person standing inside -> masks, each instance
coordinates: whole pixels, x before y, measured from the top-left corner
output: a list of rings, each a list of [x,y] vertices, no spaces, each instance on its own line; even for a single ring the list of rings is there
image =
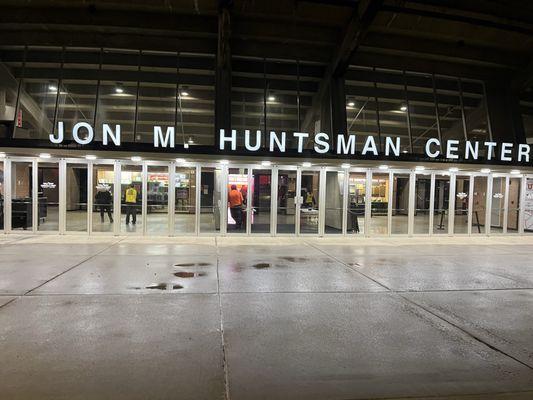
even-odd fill
[[[131,183],[129,188],[125,192],[126,214],[126,224],[129,224],[131,215],[132,223],[134,226],[136,223],[136,215],[137,191],[133,183]]]
[[[97,193],[95,197],[95,204],[98,208],[100,212],[101,220],[102,224],[104,221],[104,213],[107,213],[108,217],[109,217],[110,223],[113,223],[112,208],[111,206],[112,202],[112,196],[109,190],[105,187],[97,187]]]
[[[231,215],[234,220],[236,225],[236,229],[241,229],[242,225],[242,212],[243,198],[242,193],[238,190],[236,185],[232,183],[230,192],[228,194],[228,203],[230,210]]]

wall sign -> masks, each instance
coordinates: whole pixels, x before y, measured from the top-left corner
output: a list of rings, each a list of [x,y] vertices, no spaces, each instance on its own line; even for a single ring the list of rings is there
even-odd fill
[[[425,143],[424,148],[425,155],[430,158],[444,157],[449,160],[477,160],[480,154],[485,153],[488,161],[492,160],[507,162],[530,163],[530,144],[499,143],[491,141],[464,141],[464,150],[459,149],[461,141],[454,139],[450,139],[442,142],[436,138],[428,138]],[[263,137],[262,131],[245,130],[241,133],[234,130],[227,132],[221,128],[218,146],[220,150],[229,151],[237,151],[237,136],[244,137],[244,146],[245,150],[252,153],[266,148],[273,154],[286,152],[288,143],[297,143],[296,149],[298,153],[303,153],[305,142],[312,136],[308,132],[279,132],[271,131]],[[356,149],[356,139],[359,135],[351,134],[330,135],[321,131],[312,137],[313,145],[311,150],[318,154],[334,153],[347,156],[354,155],[358,150],[362,156],[373,156],[400,157],[401,137],[384,137],[384,149],[380,151],[375,138],[371,136],[364,136],[362,149]],[[153,126],[153,147],[175,148],[175,131],[174,127]],[[74,124],[72,131],[72,136],[75,142],[82,145],[90,144],[95,139],[95,132],[92,126],[84,121]],[[104,123],[101,130],[102,144],[117,147],[121,145],[121,128],[119,124],[113,126]],[[59,121],[56,135],[49,135],[50,143],[61,144],[65,138],[64,122]]]

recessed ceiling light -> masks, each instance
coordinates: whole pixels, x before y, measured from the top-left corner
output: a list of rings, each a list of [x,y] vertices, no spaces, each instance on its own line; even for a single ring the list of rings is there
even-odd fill
[[[176,163],[177,163],[181,164],[186,162],[187,161],[183,158],[177,158],[175,159]]]
[[[52,157],[51,156],[49,153],[40,153],[39,157],[44,159],[48,159]]]
[[[312,163],[311,165],[311,162],[304,162],[303,161],[302,166],[306,168],[311,167]]]
[[[489,173],[492,171],[488,168],[483,168],[479,171],[482,173]]]
[[[424,166],[416,166],[415,169],[417,171],[422,171],[426,169]]]
[[[403,150],[402,153],[407,154],[408,152],[408,150]]]
[[[132,156],[131,159],[131,161],[135,162],[139,162],[143,159],[139,156]]]
[[[0,158],[5,158],[6,157],[6,153],[2,152],[0,152]]]
[[[511,170],[510,173],[516,175],[516,174],[520,174],[520,171],[515,169],[516,170]]]
[[[385,170],[389,169],[389,166],[387,165],[380,165],[378,168],[381,170]]]
[[[267,99],[268,101],[272,102],[276,101],[276,97],[273,95],[269,95]]]
[[[180,92],[181,96],[185,97],[189,96],[189,93],[185,90],[183,90]]]
[[[97,157],[94,155],[87,155],[84,157],[88,160],[95,160]]]
[[[192,137],[189,137],[188,141],[186,142],[189,144],[194,144],[194,141]]]
[[[403,105],[400,107],[401,112],[402,111],[406,111],[407,110],[407,106]]]
[[[115,86],[115,91],[117,94],[121,94],[124,93],[124,89],[122,87],[118,86],[116,88]]]
[[[261,165],[266,166],[270,166],[272,164],[271,161],[267,160],[264,161],[263,162],[262,160]]]
[[[344,163],[340,166],[344,169],[346,169],[350,168],[350,164],[348,163]]]
[[[49,91],[53,92],[57,92],[58,89],[57,86],[51,84],[51,86],[50,84],[48,88],[49,90]]]
[[[223,165],[226,165],[230,162],[227,160],[220,160],[219,163]]]
[[[346,104],[350,107],[354,107],[355,106],[355,102],[351,101]]]
[[[450,167],[448,170],[451,172],[457,172],[460,170],[456,167]]]
[[[188,143],[184,143],[183,145],[185,149],[188,149],[189,148],[189,144]]]

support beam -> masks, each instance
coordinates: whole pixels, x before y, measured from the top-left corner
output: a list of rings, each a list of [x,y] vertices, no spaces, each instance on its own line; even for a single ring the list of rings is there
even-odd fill
[[[218,143],[220,129],[231,130],[231,60],[230,37],[231,29],[230,10],[233,4],[233,0],[220,0],[219,5],[218,40],[216,66],[215,97],[215,130],[214,135],[215,139],[215,143]]]
[[[326,70],[317,92],[313,97],[312,107],[308,111],[304,118],[302,126],[304,130],[309,130],[313,120],[320,111],[322,102],[327,92],[333,78],[342,76],[348,67],[352,55],[361,43],[383,2],[382,0],[362,0],[358,5],[353,14],[345,30],[344,36],[340,46],[332,58]]]

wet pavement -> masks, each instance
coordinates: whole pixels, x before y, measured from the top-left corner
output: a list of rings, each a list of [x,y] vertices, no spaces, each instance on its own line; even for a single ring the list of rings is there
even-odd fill
[[[0,239],[0,399],[364,399],[371,398],[533,399],[533,262],[533,238],[389,238],[360,240],[307,238],[147,238],[8,235]]]

